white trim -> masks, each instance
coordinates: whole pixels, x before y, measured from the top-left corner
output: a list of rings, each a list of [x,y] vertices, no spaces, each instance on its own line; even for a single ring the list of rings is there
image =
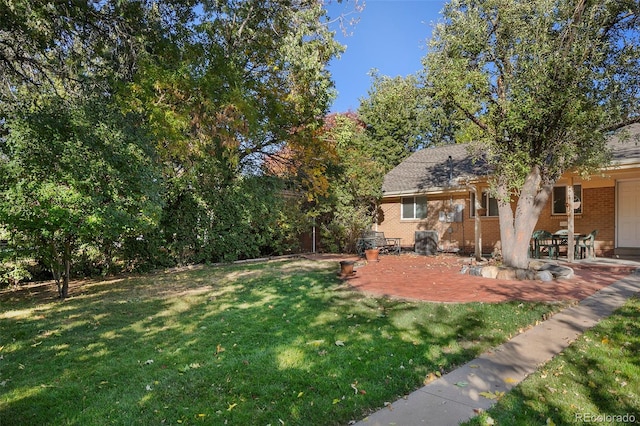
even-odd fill
[[[382,199],[389,198],[419,196],[438,195],[461,194],[469,192],[465,187],[456,186],[451,188],[445,188],[438,190],[426,190],[420,191],[412,190],[400,191],[386,192],[382,194]]]
[[[619,218],[620,210],[619,206],[619,202],[621,198],[619,191],[620,191],[620,183],[627,182],[640,182],[640,179],[629,178],[627,179],[617,179],[615,185],[615,206],[614,219],[615,223],[614,228],[614,249],[623,248],[638,248],[636,247],[621,247],[619,240],[619,225],[620,227]]]

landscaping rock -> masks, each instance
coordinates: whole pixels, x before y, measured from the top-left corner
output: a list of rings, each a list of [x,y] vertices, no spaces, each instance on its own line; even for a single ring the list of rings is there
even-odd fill
[[[490,265],[492,266],[486,266],[482,268],[481,272],[481,276],[487,278],[491,278],[495,279],[497,277],[499,270],[500,269],[496,266]]]
[[[479,264],[463,265],[460,272],[462,274],[468,274],[474,276],[480,276],[486,278],[508,280],[531,280],[552,281],[555,279],[570,279],[574,277],[574,272],[572,268],[551,263],[534,260],[530,261],[528,269],[518,269]]]
[[[483,268],[482,266],[471,266],[469,269],[469,274],[473,276],[482,276],[482,272]]]
[[[517,279],[516,274],[516,270],[512,269],[505,268],[500,268],[496,277],[498,279],[511,280],[515,280]]]
[[[546,282],[554,281],[554,277],[552,273],[548,271],[544,270],[542,271],[538,271],[535,276],[536,276],[536,279]]]
[[[533,259],[529,261],[529,269],[537,271],[542,269],[545,265],[548,265],[548,263]]]
[[[572,268],[566,266],[556,265],[551,263],[543,265],[540,269],[540,271],[547,271],[551,273],[556,279],[570,279],[574,277],[574,272]]]
[[[536,272],[532,270],[528,269],[518,269],[514,272],[516,272],[516,278],[519,280],[532,280],[536,279]]]

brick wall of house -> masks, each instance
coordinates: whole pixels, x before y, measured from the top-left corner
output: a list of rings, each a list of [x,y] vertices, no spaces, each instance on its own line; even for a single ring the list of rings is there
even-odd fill
[[[381,206],[382,217],[377,226],[379,231],[383,231],[387,237],[402,238],[402,246],[406,249],[413,249],[415,232],[421,230],[436,230],[439,236],[441,248],[445,250],[458,249],[464,254],[473,253],[475,244],[474,225],[475,219],[470,214],[470,194],[459,193],[452,196],[428,196],[428,217],[423,220],[401,220],[401,198],[385,199]],[[615,188],[611,187],[583,188],[583,213],[575,216],[574,227],[576,232],[587,234],[597,228],[596,251],[598,256],[608,256],[613,254],[615,243]],[[483,253],[492,253],[496,248],[500,248],[499,218],[495,217],[481,217]],[[535,229],[543,229],[553,232],[563,228],[560,222],[567,222],[567,215],[551,215],[551,201],[543,209]],[[463,222],[448,223],[439,221],[440,210],[450,211],[452,204],[464,204]]]
[[[401,220],[401,198],[385,199],[381,206],[381,219],[378,225],[378,230],[384,232],[387,237],[402,238],[402,246],[406,249],[413,249],[415,241],[415,232],[423,230],[437,230],[441,249],[448,251],[458,250],[462,253],[473,253],[475,244],[475,219],[470,214],[470,196],[467,192],[450,196],[428,196],[427,218],[420,220]],[[497,217],[484,217],[482,220],[483,252],[491,253],[495,247],[499,247],[499,223]],[[462,212],[462,222],[443,222],[439,221],[440,211],[450,212],[457,203],[465,206]]]

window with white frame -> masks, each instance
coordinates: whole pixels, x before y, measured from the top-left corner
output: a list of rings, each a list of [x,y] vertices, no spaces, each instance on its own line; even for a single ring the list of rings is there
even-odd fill
[[[552,214],[567,214],[567,186],[554,186],[552,193]],[[582,186],[578,184],[573,186],[574,196],[574,214],[582,214]]]
[[[423,219],[427,217],[427,196],[417,196],[413,197],[402,197],[402,219]]]
[[[498,217],[498,206],[497,199],[489,194],[489,193],[483,190],[481,198],[480,203],[482,210],[479,212],[481,216],[494,217]],[[476,195],[473,191],[471,194],[471,206],[470,211],[471,217],[475,217],[476,213]]]

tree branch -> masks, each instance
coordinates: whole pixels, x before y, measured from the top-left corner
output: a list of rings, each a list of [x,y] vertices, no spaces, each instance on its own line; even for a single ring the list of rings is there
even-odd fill
[[[639,123],[640,123],[640,116],[632,118],[629,118],[602,128],[601,130],[605,132],[608,132],[618,130],[632,124]]]

